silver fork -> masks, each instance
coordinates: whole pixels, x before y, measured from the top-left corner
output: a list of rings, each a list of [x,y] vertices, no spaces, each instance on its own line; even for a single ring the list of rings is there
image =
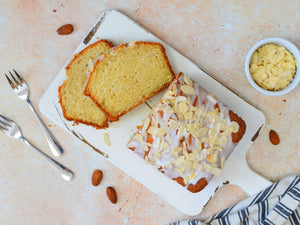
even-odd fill
[[[7,135],[13,138],[17,138],[22,140],[23,141],[29,146],[30,146],[35,150],[45,159],[60,172],[61,175],[64,180],[68,181],[72,180],[74,176],[72,171],[69,169],[65,167],[53,159],[48,156],[48,155],[44,153],[32,144],[23,136],[21,131],[18,125],[13,121],[1,115],[0,116],[0,130],[1,130]]]
[[[12,79],[10,79],[8,75],[5,72],[5,75],[7,79],[15,94],[21,99],[26,101],[37,119],[43,131],[44,135],[45,135],[49,146],[53,155],[57,157],[61,155],[63,153],[63,149],[62,148],[55,138],[50,132],[39,116],[31,103],[29,99],[29,90],[28,86],[21,76],[13,69],[15,75],[14,75],[9,71],[10,76],[11,75]]]

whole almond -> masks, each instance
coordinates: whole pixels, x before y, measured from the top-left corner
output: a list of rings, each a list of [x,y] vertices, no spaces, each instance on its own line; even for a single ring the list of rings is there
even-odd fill
[[[101,182],[103,177],[102,171],[98,170],[96,170],[93,172],[92,179],[92,183],[94,186],[98,186]]]
[[[110,201],[114,204],[116,204],[117,200],[117,195],[115,190],[113,190],[115,189],[111,187],[107,187],[106,192],[107,195]]]
[[[74,26],[70,24],[66,24],[57,29],[57,33],[60,35],[68,35],[72,33],[74,29],[73,27]]]
[[[276,131],[272,130],[270,130],[269,136],[270,140],[273,145],[277,145],[281,142],[280,141],[279,137]]]

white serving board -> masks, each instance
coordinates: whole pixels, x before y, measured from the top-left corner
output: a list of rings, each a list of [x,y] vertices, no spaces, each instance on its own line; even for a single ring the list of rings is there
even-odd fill
[[[164,45],[169,59],[175,73],[182,72],[187,73],[190,77],[216,96],[230,108],[245,120],[247,127],[245,135],[226,162],[226,164],[221,176],[213,178],[205,189],[198,193],[192,193],[176,183],[151,166],[147,164],[136,154],[127,148],[126,145],[131,136],[136,130],[136,126],[141,124],[141,122],[150,112],[150,108],[144,103],[120,118],[120,120],[110,124],[109,128],[103,130],[97,130],[89,126],[84,125],[72,126],[72,122],[67,121],[63,119],[58,97],[58,88],[66,78],[65,68],[64,66],[41,98],[39,106],[42,113],[58,125],[67,130],[65,124],[72,130],[80,134],[90,143],[95,147],[109,155],[108,160],[127,173],[162,198],[186,214],[193,215],[200,213],[203,207],[215,192],[216,188],[222,185],[226,181],[239,186],[250,195],[255,194],[272,183],[254,172],[248,167],[246,160],[246,153],[252,143],[251,139],[265,123],[265,118],[262,112],[258,110],[243,100],[204,72],[196,65],[165,43],[124,15],[117,11],[113,10],[109,10],[104,13],[97,22],[101,20],[101,24],[93,38],[89,43],[90,44],[100,39],[106,39],[113,42],[116,45],[134,40],[158,42]],[[104,132],[108,132],[111,140],[111,146],[107,146],[104,142],[102,137]],[[155,106],[162,93],[146,101],[150,105]],[[81,42],[74,54],[86,47],[85,43]]]

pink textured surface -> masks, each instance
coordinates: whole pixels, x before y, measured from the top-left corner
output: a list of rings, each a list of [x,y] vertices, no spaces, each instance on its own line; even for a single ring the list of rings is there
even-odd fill
[[[228,1],[209,2],[203,1],[108,1],[0,1],[0,26],[1,30],[0,41],[0,66],[2,74],[11,65],[22,73],[31,89],[31,98],[34,105],[38,105],[40,97],[68,59],[86,33],[105,9],[115,9],[119,10],[138,22],[203,68],[217,79],[232,89],[242,97],[263,111],[267,118],[267,125],[249,151],[247,158],[250,166],[260,174],[274,181],[293,173],[300,173],[300,146],[299,142],[300,122],[300,103],[299,86],[289,94],[279,97],[264,96],[255,91],[249,84],[244,76],[243,65],[246,53],[255,42],[265,37],[276,36],[287,38],[299,47],[300,43],[300,4],[297,0],[285,2],[281,1],[264,2],[256,0],[250,2]],[[44,118],[47,124],[52,125],[49,129],[53,132],[63,147],[65,152],[59,160],[75,172],[75,179],[71,182],[64,182],[54,170],[29,148],[19,141],[11,139],[0,132],[0,164],[1,168],[0,185],[0,224],[167,224],[176,220],[189,218],[174,208],[127,175],[72,138],[63,130]],[[9,116],[21,126],[24,134],[35,144],[49,154],[50,152],[36,120],[25,103],[16,97],[7,83],[5,77],[0,75],[0,113]],[[196,218],[205,218],[243,199],[248,196],[238,186],[226,185],[218,192],[212,202]],[[105,190],[107,186],[113,186],[117,191],[119,199],[117,205],[112,205],[106,198]],[[104,171],[103,183],[97,187],[91,186],[91,176],[95,168]],[[56,35],[56,29],[67,22],[73,24],[75,29],[71,35],[63,36]],[[282,142],[275,147],[270,143],[268,133],[270,129],[276,130]]]

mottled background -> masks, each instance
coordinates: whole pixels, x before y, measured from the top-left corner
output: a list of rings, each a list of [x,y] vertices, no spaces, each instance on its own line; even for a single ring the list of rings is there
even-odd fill
[[[245,56],[250,47],[259,40],[266,37],[275,36],[286,38],[300,47],[300,2],[296,0],[290,1],[263,1],[259,0],[247,1],[124,1],[15,1],[1,0],[0,5],[0,113],[9,116],[21,126],[24,133],[32,142],[49,154],[49,149],[38,125],[26,104],[15,96],[2,74],[11,65],[22,73],[31,89],[31,97],[33,104],[37,107],[40,98],[56,75],[67,61],[79,43],[105,9],[117,9],[135,20],[204,69],[217,79],[264,112],[268,122],[266,127],[251,148],[247,157],[249,164],[255,171],[269,179],[275,181],[290,174],[300,173],[300,151],[299,146],[300,116],[299,86],[287,95],[276,97],[265,96],[252,89],[245,77],[243,67]],[[34,152],[20,141],[11,139],[0,132],[0,224],[166,224],[177,220],[190,218],[174,208],[120,170],[80,143],[50,121],[43,117],[65,150],[64,155],[58,160],[74,170],[76,177],[72,182],[64,182],[55,171]],[[202,213],[194,218],[205,218],[247,197],[245,193],[237,186],[227,185],[216,195],[214,199]],[[117,205],[112,205],[107,199],[104,188],[109,185],[113,186],[117,190],[119,199]],[[91,185],[91,175],[94,169],[101,169],[104,173],[103,183],[96,188]],[[73,33],[67,36],[56,35],[56,29],[67,22],[73,24],[75,29]],[[270,129],[277,130],[281,140],[280,144],[275,146],[270,143],[268,135]]]

